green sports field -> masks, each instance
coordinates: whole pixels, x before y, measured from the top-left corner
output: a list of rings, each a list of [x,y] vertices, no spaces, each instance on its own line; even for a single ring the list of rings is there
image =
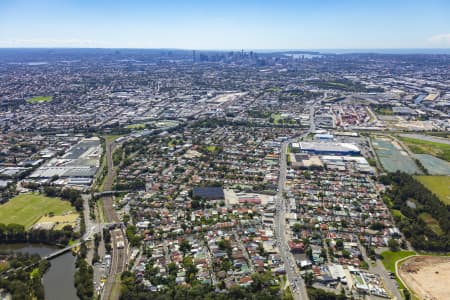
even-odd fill
[[[146,125],[145,123],[138,123],[134,124],[131,124],[126,126],[125,128],[130,129],[137,129],[135,130],[145,129]]]
[[[35,223],[43,216],[52,211],[55,215],[61,215],[62,213],[70,211],[75,212],[75,208],[67,201],[62,200],[58,198],[52,198],[33,193],[28,193],[19,195],[9,200],[7,203],[0,205],[0,223],[9,224],[13,223],[23,225],[27,229]]]
[[[26,100],[29,103],[35,103],[50,102],[54,99],[53,98],[52,96],[35,96],[37,97],[33,97]]]
[[[450,205],[450,176],[415,176],[416,179],[420,182],[428,189],[437,196],[440,200],[446,204]]]

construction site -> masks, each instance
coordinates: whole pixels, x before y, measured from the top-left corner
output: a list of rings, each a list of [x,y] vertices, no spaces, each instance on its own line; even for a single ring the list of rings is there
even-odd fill
[[[439,300],[448,299],[448,285],[450,281],[450,257],[446,256],[412,256],[404,261],[399,267],[398,274],[403,282],[418,299]]]

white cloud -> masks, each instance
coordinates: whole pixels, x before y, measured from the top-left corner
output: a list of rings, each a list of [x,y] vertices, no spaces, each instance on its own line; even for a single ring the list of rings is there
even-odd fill
[[[450,33],[445,33],[447,34],[441,34],[430,37],[428,41],[431,45],[438,46],[444,46],[442,47],[450,46]]]

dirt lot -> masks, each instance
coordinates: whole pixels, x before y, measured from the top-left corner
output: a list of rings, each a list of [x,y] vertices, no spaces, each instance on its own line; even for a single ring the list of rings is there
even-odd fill
[[[77,219],[81,216],[77,213],[70,213],[72,214],[67,214],[60,216],[52,216],[54,217],[45,216],[39,219],[39,220],[36,224],[48,222],[53,222],[56,224],[54,228],[54,229],[59,230],[61,230],[64,226],[69,225],[70,225],[74,228],[75,228],[77,224]]]
[[[402,263],[399,269],[399,275],[407,286],[414,292],[419,299],[438,299],[440,300],[449,299],[450,287],[449,289],[450,275],[450,257],[441,256],[416,256],[408,259]]]

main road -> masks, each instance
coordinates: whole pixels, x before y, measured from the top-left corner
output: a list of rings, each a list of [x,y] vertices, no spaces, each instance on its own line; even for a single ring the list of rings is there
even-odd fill
[[[307,300],[308,296],[306,286],[297,266],[295,259],[288,248],[288,244],[286,238],[286,231],[287,229],[285,221],[285,215],[288,210],[289,212],[289,207],[284,196],[286,177],[287,164],[286,159],[287,149],[290,143],[296,140],[295,138],[293,139],[287,140],[282,143],[280,153],[280,159],[278,187],[278,192],[275,198],[277,210],[275,221],[275,230],[281,257],[285,265],[286,274],[289,282],[292,287],[292,293],[295,300]],[[302,134],[301,138],[305,137],[310,133],[312,133],[315,129],[314,115],[316,102],[314,102],[310,107],[310,126],[309,130]]]
[[[288,282],[289,282],[292,288],[292,293],[295,300],[306,300],[308,297],[305,284],[297,268],[295,260],[293,256],[289,251],[286,236],[285,212],[286,212],[285,206],[286,204],[283,193],[286,177],[286,170],[287,166],[286,161],[286,151],[290,141],[286,141],[282,143],[280,155],[280,170],[278,186],[278,192],[275,197],[277,209],[275,220],[275,230],[277,238],[278,246],[280,250],[280,254],[285,266],[286,273]]]

